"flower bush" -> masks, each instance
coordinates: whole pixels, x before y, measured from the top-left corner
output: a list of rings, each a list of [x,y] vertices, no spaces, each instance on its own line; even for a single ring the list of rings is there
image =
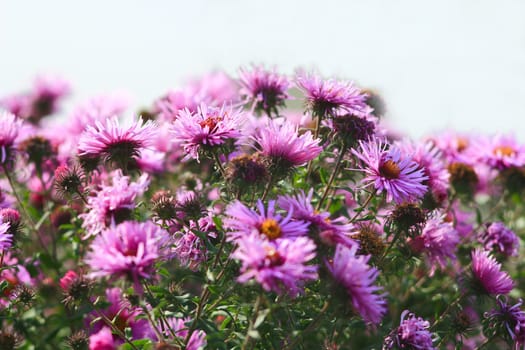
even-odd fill
[[[434,349],[521,348],[525,347],[525,311],[522,306],[525,278],[521,244],[525,229],[525,146],[510,135],[482,135],[442,132],[417,141],[400,137],[384,126],[385,107],[380,96],[349,81],[334,80],[303,72],[290,77],[260,65],[241,69],[237,78],[214,72],[179,90],[169,91],[140,112],[127,114],[125,101],[112,95],[96,97],[74,108],[65,120],[54,118],[71,89],[65,80],[40,77],[31,90],[0,98],[0,349],[381,349]]]

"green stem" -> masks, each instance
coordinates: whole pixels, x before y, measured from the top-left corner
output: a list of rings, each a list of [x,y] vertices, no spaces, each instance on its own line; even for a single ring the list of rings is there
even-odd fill
[[[262,299],[262,295],[258,295],[258,296],[255,303],[253,315],[252,319],[250,321],[248,329],[243,343],[241,347],[241,350],[246,350],[248,345],[250,344],[251,338],[249,334],[254,330],[254,325],[258,316]]]
[[[329,301],[326,301],[323,306],[319,313],[313,321],[302,331],[298,334],[292,342],[288,344],[289,339],[288,337],[285,341],[285,346],[284,350],[293,349],[294,349],[296,344],[299,342],[303,335],[304,334],[309,332],[313,330],[321,320],[322,318],[325,314],[328,309],[329,305]]]
[[[218,168],[220,172],[224,179],[226,178],[226,172],[221,162],[217,153],[215,151],[213,154],[213,157]]]
[[[450,310],[452,308],[456,306],[466,295],[465,293],[462,293],[451,303],[448,304],[446,308],[443,312],[436,320],[432,325],[430,328],[430,329],[434,329],[439,323],[441,323],[446,316]]]
[[[370,193],[369,197],[368,197],[363,205],[361,205],[361,210],[357,212],[356,213],[350,220],[350,223],[352,223],[361,215],[365,208],[370,202],[374,196],[375,193]]]
[[[323,194],[317,205],[317,210],[320,210],[329,192],[334,181],[337,176],[340,169],[340,167],[342,163],[343,157],[346,151],[346,145],[343,145],[340,150],[340,152],[336,161],[336,165],[329,179]]]

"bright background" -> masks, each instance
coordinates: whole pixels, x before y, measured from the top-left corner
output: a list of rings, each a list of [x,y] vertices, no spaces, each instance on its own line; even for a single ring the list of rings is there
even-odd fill
[[[26,88],[38,72],[58,73],[72,82],[75,94],[68,104],[84,100],[91,95],[118,90],[129,91],[134,98],[134,106],[146,106],[169,89],[179,86],[188,78],[217,68],[235,74],[239,66],[255,63],[275,64],[281,72],[292,73],[296,67],[317,68],[323,75],[355,79],[361,86],[376,88],[382,93],[389,107],[390,124],[397,130],[416,136],[450,127],[464,131],[505,132],[515,131],[521,139],[525,136],[525,1],[456,0],[346,1],[267,0],[261,1],[234,0],[136,1],[99,0],[83,1],[59,0],[0,0],[0,96]]]

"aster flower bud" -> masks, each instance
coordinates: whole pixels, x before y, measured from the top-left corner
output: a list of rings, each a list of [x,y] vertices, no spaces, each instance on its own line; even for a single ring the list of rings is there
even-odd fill
[[[354,147],[361,141],[366,141],[372,138],[375,133],[376,126],[374,122],[366,118],[350,114],[346,114],[344,115],[338,115],[333,118],[333,126],[336,138],[342,141],[342,143],[348,147]]]
[[[513,167],[515,166],[504,169],[500,174],[499,179],[503,185],[505,189],[510,194],[522,194],[525,190],[525,167]]]
[[[55,188],[58,194],[62,196],[69,195],[69,196],[78,195],[82,195],[82,185],[84,181],[84,175],[82,171],[76,166],[70,167],[66,165],[60,165],[55,171],[54,178]]]
[[[0,221],[3,223],[7,223],[9,224],[8,233],[12,235],[14,239],[16,237],[19,231],[21,223],[21,219],[19,211],[15,209],[9,208],[3,208],[1,209],[0,210]]]
[[[91,284],[83,275],[79,275],[74,271],[70,270],[60,279],[59,283],[65,297],[63,301],[66,305],[66,306],[70,306],[76,303],[80,303],[88,298],[91,288]]]
[[[32,305],[33,302],[35,297],[35,293],[33,289],[23,284],[20,284],[14,288],[13,296],[17,303],[19,303],[27,307]]]
[[[245,189],[253,189],[262,186],[267,183],[269,176],[267,165],[259,153],[256,153],[252,155],[243,154],[234,158],[228,163],[228,167],[226,169],[226,179],[231,185],[240,190]]]
[[[459,194],[470,196],[472,196],[474,193],[479,181],[478,177],[475,171],[471,166],[464,163],[460,163],[456,162],[449,165],[448,169],[450,174],[450,182],[455,191]]]
[[[5,350],[15,350],[21,341],[21,340],[18,334],[17,334],[13,331],[9,329],[4,329],[0,330],[0,349]]]
[[[420,207],[415,204],[411,203],[402,203],[404,204],[397,205],[388,217],[387,222],[396,232],[403,232],[411,236],[416,236],[420,232],[426,221],[426,216],[424,212]]]
[[[68,347],[72,350],[86,350],[88,349],[89,339],[87,335],[84,331],[79,331],[72,334],[69,338],[68,336],[67,343]]]
[[[172,220],[176,218],[177,210],[177,202],[174,195],[168,190],[160,190],[153,195],[151,200],[152,204],[152,210],[154,213],[156,219],[163,221],[167,221]]]
[[[40,172],[42,168],[43,162],[47,160],[52,157],[55,153],[50,141],[46,138],[42,136],[34,136],[27,139],[20,144],[20,150],[24,152],[27,155],[29,163],[33,163],[38,171]]]
[[[372,259],[379,259],[382,255],[385,248],[385,244],[379,233],[374,229],[372,225],[363,225],[358,228],[357,234],[352,237],[359,242],[358,255],[370,255]]]

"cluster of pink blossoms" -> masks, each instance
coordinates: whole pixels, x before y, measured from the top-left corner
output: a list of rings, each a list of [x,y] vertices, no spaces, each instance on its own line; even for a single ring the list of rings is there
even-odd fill
[[[519,285],[504,268],[504,262],[519,254],[520,240],[515,226],[503,224],[504,216],[482,219],[468,213],[468,206],[494,197],[521,196],[525,191],[525,146],[509,135],[486,137],[445,133],[417,142],[396,138],[383,127],[383,110],[373,93],[362,90],[352,82],[321,78],[314,74],[299,73],[291,77],[260,65],[241,70],[236,80],[218,72],[192,82],[186,88],[169,91],[133,118],[124,118],[128,102],[117,95],[102,96],[78,105],[69,116],[64,129],[58,121],[44,119],[59,110],[59,103],[71,90],[61,79],[38,79],[32,91],[0,99],[0,169],[6,180],[0,181],[0,272],[3,283],[0,305],[6,309],[17,304],[26,287],[59,286],[66,296],[66,306],[90,311],[80,316],[90,349],[113,349],[145,338],[159,348],[202,349],[210,342],[230,341],[205,333],[229,327],[220,317],[230,317],[223,304],[234,292],[215,292],[229,277],[232,291],[240,285],[258,294],[253,320],[244,315],[247,333],[239,347],[246,348],[255,337],[264,338],[256,329],[264,320],[260,308],[272,312],[271,302],[297,302],[312,295],[326,297],[326,310],[365,324],[370,332],[389,324],[383,348],[435,349],[437,340],[429,321],[390,304],[389,273],[402,260],[415,266],[420,280],[448,277],[458,282],[460,298],[497,297],[500,305],[485,316],[509,331],[505,339],[519,345],[525,344],[523,311],[501,299]],[[305,111],[290,111],[285,104],[298,92],[303,94]],[[36,243],[43,253],[24,260],[28,240]],[[280,345],[290,347],[296,342],[285,339]],[[206,304],[213,297],[215,310]],[[215,320],[202,322],[205,314]],[[21,234],[21,215],[26,224]],[[401,316],[398,328],[392,324]],[[238,337],[238,329],[228,335]]]

